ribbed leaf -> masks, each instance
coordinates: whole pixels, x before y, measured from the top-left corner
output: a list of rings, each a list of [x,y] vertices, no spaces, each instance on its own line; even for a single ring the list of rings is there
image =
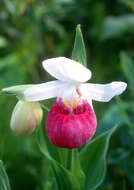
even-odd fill
[[[51,164],[53,173],[54,173],[57,184],[58,190],[69,190],[67,189],[72,190],[80,190],[80,186],[79,183],[74,175],[68,170],[64,167],[51,156],[47,147],[47,145],[46,141],[44,137],[43,131],[41,129],[40,127],[40,129],[37,133],[37,141],[41,151],[45,157],[50,163]],[[55,150],[56,152],[56,149]]]
[[[113,132],[115,131],[116,127],[113,127],[113,128],[104,133],[96,138],[88,144],[85,147],[80,153],[80,157],[81,165],[84,171],[86,177],[85,184],[85,190],[93,190],[95,189],[100,185],[104,178],[106,169],[106,154],[108,149],[109,143],[110,138]]]
[[[85,47],[83,38],[80,26],[79,24],[76,28],[76,30],[75,41],[73,50],[72,55],[72,59],[77,61],[85,66],[87,66],[87,60]]]

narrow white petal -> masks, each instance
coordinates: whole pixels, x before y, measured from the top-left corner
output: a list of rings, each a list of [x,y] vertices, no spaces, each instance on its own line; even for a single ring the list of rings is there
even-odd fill
[[[47,99],[57,97],[59,94],[59,90],[60,90],[63,88],[64,84],[64,83],[57,80],[58,81],[53,81],[40,84],[34,85],[34,86],[29,88],[24,91],[24,100],[27,101],[38,101]]]
[[[81,64],[73,60],[63,57],[58,57],[56,58],[48,59],[42,62],[44,69],[50,74],[57,79],[62,81],[71,82],[84,82],[88,81],[91,77],[91,71],[85,67]]]
[[[124,92],[127,86],[128,85],[124,82],[112,82],[108,84],[93,84],[89,83],[81,84],[79,88],[80,88],[81,93],[86,97],[90,97],[93,100],[99,101],[106,102],[110,101],[114,96],[119,95]]]

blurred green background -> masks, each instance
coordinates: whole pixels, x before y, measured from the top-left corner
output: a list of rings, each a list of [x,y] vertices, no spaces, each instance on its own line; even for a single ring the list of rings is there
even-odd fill
[[[127,189],[132,190],[134,189],[134,94],[134,0],[53,0],[0,0],[0,89],[6,87],[14,85],[45,82],[52,79],[43,69],[41,65],[42,60],[52,57],[61,56],[71,57],[75,34],[75,29],[77,24],[81,24],[88,58],[88,67],[92,70],[93,76],[91,81],[95,83],[107,83],[118,80],[126,81],[128,84],[128,90],[119,98],[115,98],[109,103],[104,103],[94,102],[94,107],[98,120],[98,130],[104,130],[116,124],[120,126],[116,132],[112,137],[107,158],[107,170],[105,180],[97,190],[114,190],[118,189],[125,190]],[[12,111],[17,100],[13,97],[2,95],[0,97],[0,159],[3,160],[13,190],[52,190],[55,182],[51,180],[51,172],[47,162],[42,156],[36,143],[35,134],[28,137],[17,137],[11,132],[9,124]],[[45,102],[44,104],[52,105],[52,101]]]

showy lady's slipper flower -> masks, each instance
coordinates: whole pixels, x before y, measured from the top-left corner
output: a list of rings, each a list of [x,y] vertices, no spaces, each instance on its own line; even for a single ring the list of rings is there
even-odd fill
[[[43,112],[41,108],[39,103],[37,102],[28,102],[18,101],[18,102],[15,107],[12,114],[11,119],[11,123],[10,121],[11,128],[14,132],[17,136],[18,135],[22,136],[31,134],[37,127],[41,122],[43,114]]]
[[[39,101],[51,98],[57,97],[56,101],[52,107],[48,115],[46,123],[46,131],[49,138],[51,142],[55,145],[59,147],[66,148],[70,149],[79,147],[83,145],[92,138],[96,130],[97,123],[95,114],[92,105],[92,100],[106,102],[110,101],[113,96],[119,95],[127,88],[127,84],[123,82],[114,82],[107,84],[96,84],[86,83],[91,77],[91,71],[82,65],[80,63],[64,57],[57,57],[59,58],[54,58],[43,61],[43,67],[47,72],[58,80],[53,81],[35,85],[25,90],[23,96],[24,101]]]

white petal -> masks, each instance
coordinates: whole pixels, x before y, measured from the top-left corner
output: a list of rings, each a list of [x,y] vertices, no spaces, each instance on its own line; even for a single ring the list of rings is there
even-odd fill
[[[89,83],[81,84],[80,87],[79,86],[81,92],[84,96],[89,97],[93,100],[99,101],[106,102],[110,101],[114,96],[119,95],[124,92],[127,86],[128,85],[124,82],[112,82],[108,84],[93,84]]]
[[[34,85],[34,86],[29,88],[24,91],[24,97],[23,97],[25,101],[38,101],[47,99],[57,97],[59,94],[59,90],[63,88],[64,84],[64,83],[57,80],[58,81],[53,81],[40,84]]]
[[[63,57],[58,57],[56,58],[48,59],[42,62],[44,69],[50,74],[57,79],[62,81],[71,82],[84,82],[88,81],[91,77],[91,71],[85,67],[81,64],[73,60]]]

